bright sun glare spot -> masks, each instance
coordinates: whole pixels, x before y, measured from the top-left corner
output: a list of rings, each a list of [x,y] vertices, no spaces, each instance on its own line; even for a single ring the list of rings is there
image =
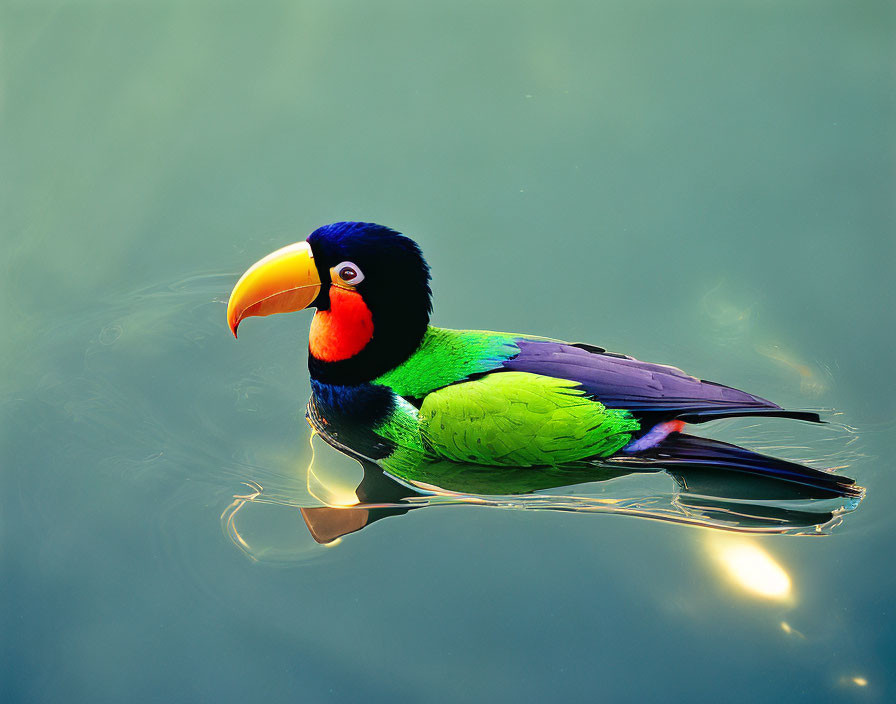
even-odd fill
[[[348,507],[356,505],[359,503],[356,493],[352,490],[331,486],[327,488],[328,492],[326,503],[331,506],[338,507]]]
[[[354,489],[325,482],[314,472],[315,450],[314,439],[316,434],[313,430],[310,437],[311,459],[306,470],[306,486],[309,494],[325,505],[339,508],[355,506],[360,502]]]
[[[732,580],[744,589],[760,596],[771,599],[785,599],[791,594],[791,580],[786,571],[764,550],[752,543],[743,540],[733,541],[725,540],[713,545],[715,555]],[[789,632],[789,624],[782,624],[782,630]]]

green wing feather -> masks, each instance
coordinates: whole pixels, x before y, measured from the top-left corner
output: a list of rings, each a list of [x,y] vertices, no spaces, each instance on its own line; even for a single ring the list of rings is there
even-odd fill
[[[492,370],[502,362],[519,353],[519,348],[514,342],[524,336],[498,332],[444,329],[430,326],[418,348],[412,356],[402,364],[377,378],[373,383],[390,387],[400,396],[406,398],[421,398],[433,390],[464,380],[471,376]]]
[[[628,411],[605,408],[601,403],[585,397],[585,392],[573,381],[520,372],[501,372],[443,388],[425,396],[419,412],[419,423],[423,439],[436,454],[453,461],[502,466],[533,466],[556,465],[594,457],[608,457],[626,445],[640,426]]]

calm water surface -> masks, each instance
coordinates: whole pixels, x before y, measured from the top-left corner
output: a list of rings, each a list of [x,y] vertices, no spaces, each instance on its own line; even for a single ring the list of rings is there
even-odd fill
[[[895,693],[893,398],[896,109],[893,5],[887,2],[549,3],[520,9],[516,3],[253,3],[9,2],[0,10],[3,242],[2,454],[0,695],[4,701],[473,701],[565,699],[615,701],[892,701]],[[308,313],[247,322],[235,344],[224,322],[225,300],[238,274],[263,254],[341,218],[381,221],[418,239],[434,270],[435,324],[526,332],[591,342],[747,389],[790,407],[824,409],[827,426],[780,420],[718,422],[700,431],[819,467],[841,467],[868,489],[865,501],[814,536],[737,534],[620,514],[525,510],[531,503],[439,505],[382,520],[327,547],[316,543],[297,508],[337,502],[361,480],[361,468],[314,439],[302,417],[309,390],[304,362]],[[667,475],[579,485],[559,492],[576,500],[655,500],[681,512]]]

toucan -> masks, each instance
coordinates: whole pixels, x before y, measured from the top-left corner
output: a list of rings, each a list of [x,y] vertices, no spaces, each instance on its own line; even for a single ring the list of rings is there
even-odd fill
[[[244,318],[316,308],[310,327],[308,361],[312,392],[308,417],[314,427],[326,433],[333,419],[364,429],[377,440],[358,453],[387,466],[416,461],[421,457],[495,467],[545,467],[589,463],[721,469],[783,480],[805,487],[812,496],[859,496],[862,491],[851,478],[761,454],[731,444],[683,433],[685,425],[738,416],[776,416],[821,423],[817,413],[787,409],[756,395],[690,375],[672,366],[645,362],[595,346],[515,333],[440,328],[430,324],[432,301],[430,269],[415,241],[388,227],[368,222],[338,222],[315,229],[305,241],[285,246],[257,261],[238,279],[227,305],[227,322],[234,336]]]

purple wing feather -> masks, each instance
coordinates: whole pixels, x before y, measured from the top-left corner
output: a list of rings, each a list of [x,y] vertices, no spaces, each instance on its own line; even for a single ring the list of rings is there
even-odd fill
[[[697,422],[738,415],[774,415],[818,421],[818,414],[796,411],[787,411],[766,399],[729,387],[695,378],[674,367],[643,362],[627,356],[607,353],[599,348],[544,341],[518,340],[519,354],[502,364],[505,370],[533,373],[576,381],[591,395],[609,408],[627,409],[638,415],[651,415]]]

